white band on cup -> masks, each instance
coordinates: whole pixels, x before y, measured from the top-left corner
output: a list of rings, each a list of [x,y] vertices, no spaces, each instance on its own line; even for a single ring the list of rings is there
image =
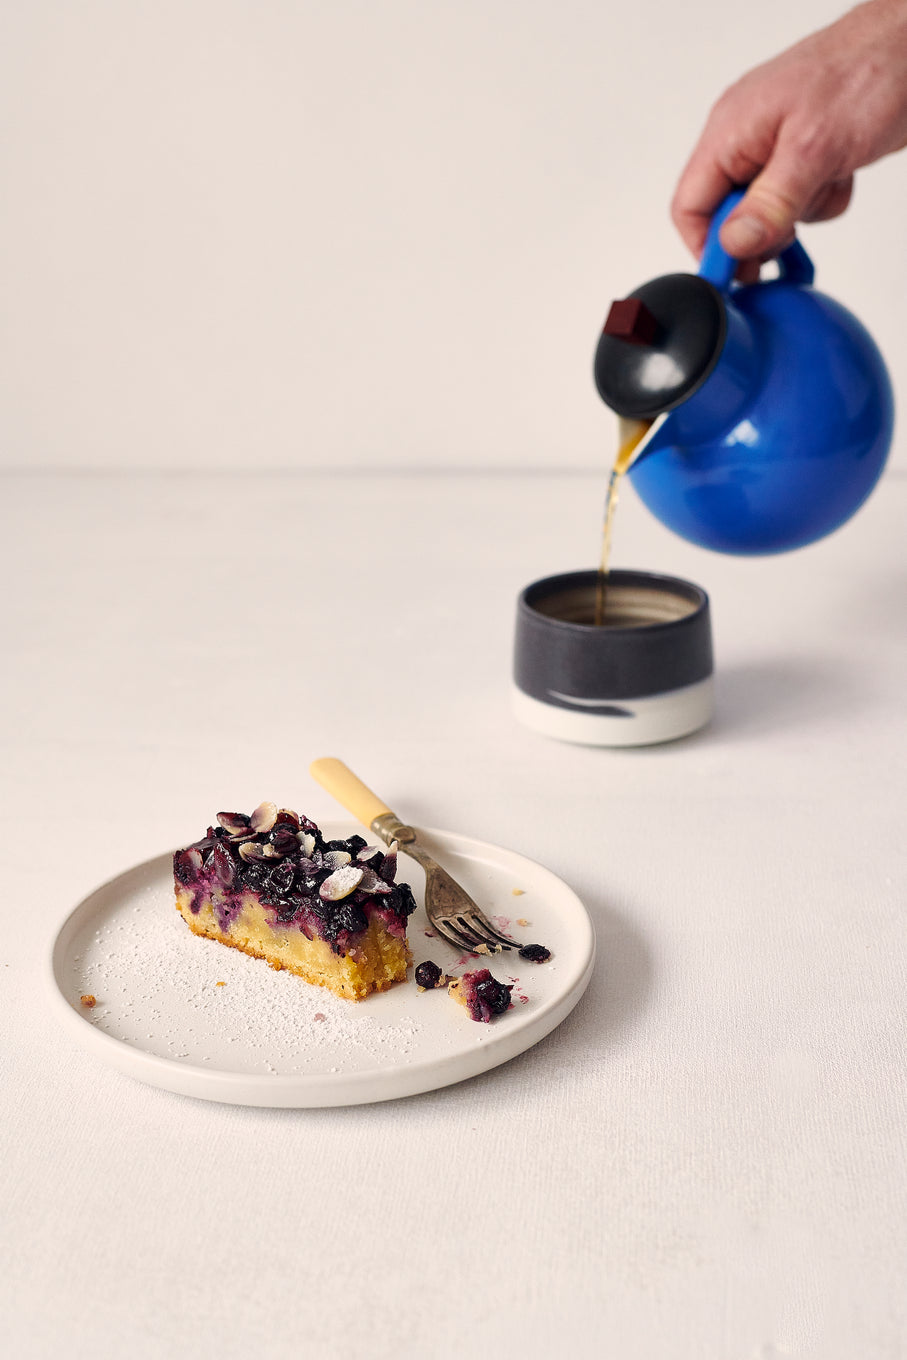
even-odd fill
[[[512,686],[512,703],[514,715],[524,725],[544,735],[569,742],[614,747],[653,744],[685,736],[704,726],[710,719],[713,707],[713,678],[709,676],[693,684],[659,695],[633,699],[593,701],[605,707],[605,711],[595,711],[588,701],[578,699],[576,709],[545,703],[526,694],[516,686]]]

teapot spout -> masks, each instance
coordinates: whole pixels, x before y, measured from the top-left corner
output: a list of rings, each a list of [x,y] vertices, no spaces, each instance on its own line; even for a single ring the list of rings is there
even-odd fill
[[[633,468],[650,453],[662,445],[663,441],[659,436],[671,413],[665,412],[650,421],[620,416],[618,423],[618,455],[616,465],[618,472],[623,473]]]

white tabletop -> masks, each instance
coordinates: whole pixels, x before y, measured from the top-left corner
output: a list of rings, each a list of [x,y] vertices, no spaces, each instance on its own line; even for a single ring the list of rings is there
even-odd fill
[[[595,563],[605,471],[601,475],[7,475],[2,504],[5,879],[0,1009],[5,1123],[0,1301],[10,1353],[22,1357],[327,1357],[571,1356],[639,1360],[902,1357],[907,1347],[904,1027],[907,612],[907,476],[891,472],[855,521],[821,545],[781,558],[747,562],[698,551],[663,531],[628,490],[616,526],[615,564],[667,571],[702,583],[713,599],[718,713],[705,733],[665,747],[611,752],[555,743],[517,727],[508,710],[514,597],[529,579]],[[140,1085],[76,1045],[47,1004],[46,951],[69,908],[110,875],[200,834],[215,810],[272,798],[326,820],[339,810],[305,772],[314,756],[341,755],[407,820],[486,839],[540,860],[581,894],[597,928],[599,959],[587,996],[556,1032],[519,1058],[473,1080],[401,1101],[339,1109],[263,1110],[208,1103]]]

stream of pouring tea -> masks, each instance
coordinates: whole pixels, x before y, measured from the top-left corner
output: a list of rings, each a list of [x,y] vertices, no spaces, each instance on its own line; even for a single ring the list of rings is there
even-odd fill
[[[649,420],[634,420],[620,417],[619,423],[618,453],[610,476],[605,508],[601,557],[598,573],[596,592],[594,622],[596,626],[602,626],[605,621],[606,600],[611,542],[614,516],[618,500],[621,481],[632,461],[634,453],[651,428],[653,422]]]

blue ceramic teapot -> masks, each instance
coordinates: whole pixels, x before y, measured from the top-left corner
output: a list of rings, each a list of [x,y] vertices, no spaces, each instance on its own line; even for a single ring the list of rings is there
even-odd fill
[[[713,218],[698,275],[676,274],[655,279],[613,305],[595,356],[595,382],[602,399],[623,418],[656,422],[627,474],[649,511],[676,533],[703,547],[734,554],[767,554],[797,548],[829,534],[854,514],[875,486],[887,457],[893,429],[893,394],[885,362],[869,333],[846,308],[813,288],[814,268],[798,241],[779,255],[779,278],[741,286],[732,282],[737,262],[721,248],[718,228],[743,196],[739,189],[730,195]]]

